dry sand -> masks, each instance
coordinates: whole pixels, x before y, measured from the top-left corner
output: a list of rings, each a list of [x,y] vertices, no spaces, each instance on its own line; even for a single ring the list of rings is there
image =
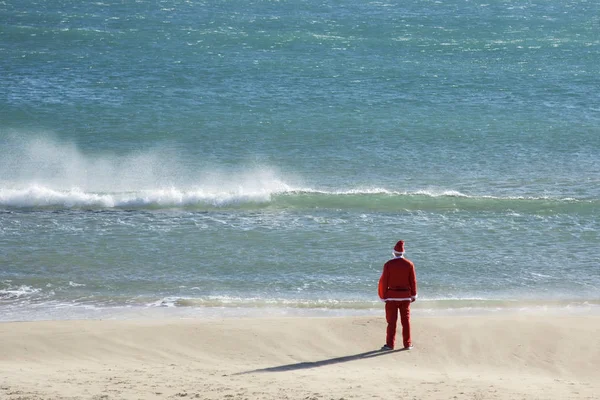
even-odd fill
[[[385,352],[377,351],[384,342],[384,317],[297,318],[293,317],[240,319],[56,321],[0,323],[0,399],[315,399],[600,399],[600,315],[509,315],[447,317],[413,317],[414,350]]]

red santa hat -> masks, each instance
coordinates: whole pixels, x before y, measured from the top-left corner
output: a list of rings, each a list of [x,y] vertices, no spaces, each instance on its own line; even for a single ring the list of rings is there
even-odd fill
[[[402,254],[405,252],[404,247],[404,242],[405,241],[402,240],[398,241],[394,248],[394,253],[397,253]]]

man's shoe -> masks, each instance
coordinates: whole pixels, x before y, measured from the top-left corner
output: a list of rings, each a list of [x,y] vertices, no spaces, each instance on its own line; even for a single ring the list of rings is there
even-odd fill
[[[383,351],[386,351],[393,350],[393,348],[389,346],[386,343],[385,345],[381,347],[382,352]]]
[[[406,347],[405,345],[404,350],[409,350],[413,349],[413,346],[411,345],[407,346]]]

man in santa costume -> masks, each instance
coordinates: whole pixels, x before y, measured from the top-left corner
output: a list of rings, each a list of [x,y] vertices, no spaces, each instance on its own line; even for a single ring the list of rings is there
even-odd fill
[[[391,350],[395,348],[395,343],[398,315],[399,313],[402,327],[403,348],[409,351],[412,347],[410,328],[410,304],[416,300],[417,296],[417,283],[414,263],[404,257],[404,241],[400,240],[395,246],[393,252],[394,258],[388,261],[384,264],[383,271],[379,281],[378,290],[379,297],[385,302],[385,307],[387,326],[386,343],[381,350]]]

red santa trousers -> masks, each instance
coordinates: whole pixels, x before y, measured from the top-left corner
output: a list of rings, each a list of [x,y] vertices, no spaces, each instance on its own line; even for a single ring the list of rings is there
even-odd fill
[[[407,347],[411,346],[410,321],[410,301],[386,301],[385,307],[387,326],[386,344],[393,349],[395,346],[395,340],[397,327],[398,313],[400,313],[400,317],[402,328],[403,346]]]

